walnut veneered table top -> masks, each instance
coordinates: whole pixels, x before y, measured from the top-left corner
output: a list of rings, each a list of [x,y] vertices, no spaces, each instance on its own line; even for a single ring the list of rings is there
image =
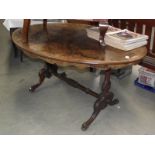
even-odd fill
[[[47,24],[47,30],[43,29],[43,25],[35,25],[30,27],[28,43],[25,43],[22,37],[21,29],[16,30],[13,34],[13,40],[17,46],[21,48],[26,54],[34,58],[38,58],[45,61],[49,63],[56,63],[60,65],[67,66],[85,67],[104,68],[120,68],[129,65],[138,63],[142,58],[146,55],[147,51],[145,47],[141,47],[127,52],[116,49],[108,46],[105,48],[100,45],[99,42],[87,37],[86,29],[88,25],[81,24],[62,23],[58,24]]]

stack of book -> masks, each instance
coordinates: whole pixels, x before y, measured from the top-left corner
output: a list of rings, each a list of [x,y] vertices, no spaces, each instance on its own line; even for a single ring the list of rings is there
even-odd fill
[[[143,46],[147,44],[147,41],[148,37],[149,36],[140,34],[133,32],[132,32],[126,29],[122,30],[119,29],[111,26],[110,25],[104,39],[105,44],[122,50],[127,51]],[[100,28],[92,27],[87,29],[87,33],[88,37],[92,38],[99,41],[100,34],[99,29]]]

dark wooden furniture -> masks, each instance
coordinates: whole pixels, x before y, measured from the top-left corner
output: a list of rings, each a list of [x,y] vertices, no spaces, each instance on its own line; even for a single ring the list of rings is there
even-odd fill
[[[101,111],[109,105],[111,106],[118,103],[118,99],[114,99],[114,94],[110,90],[111,83],[110,80],[111,70],[139,63],[146,54],[146,47],[141,47],[131,51],[127,52],[122,51],[108,46],[104,47],[100,45],[98,41],[88,38],[86,33],[86,29],[89,25],[71,23],[59,24],[36,25],[29,27],[29,22],[25,22],[27,29],[19,29],[14,32],[12,37],[14,42],[18,47],[22,49],[24,53],[33,58],[42,60],[45,62],[45,66],[40,70],[39,75],[39,82],[31,87],[30,90],[32,92],[36,90],[43,82],[45,78],[49,78],[55,76],[70,85],[83,91],[88,94],[93,96],[97,99],[94,105],[94,110],[92,115],[87,121],[82,124],[82,130],[86,130],[94,120]],[[65,73],[58,73],[58,66],[65,66],[63,67],[71,66],[76,68],[85,69],[90,67],[102,69],[105,72],[104,81],[101,87],[101,91],[102,92],[98,93],[84,86],[72,79],[68,78]]]
[[[154,30],[155,24],[155,20],[153,19],[111,19],[110,21],[109,19],[109,24],[119,28],[124,29],[126,28],[132,31],[134,31],[138,33],[145,34],[149,36],[149,38],[147,46],[147,56],[145,56],[143,60],[140,64],[141,65],[149,68],[155,70],[155,41],[154,36],[155,32]]]

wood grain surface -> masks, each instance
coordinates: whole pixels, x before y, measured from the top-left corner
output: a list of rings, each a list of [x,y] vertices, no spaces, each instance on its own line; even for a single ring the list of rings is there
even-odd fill
[[[22,29],[17,29],[13,34],[12,38],[14,42],[18,47],[22,49],[24,53],[33,58],[40,59],[52,64],[56,63],[57,65],[68,66],[74,66],[80,68],[84,68],[89,67],[106,69],[109,68],[119,68],[139,63],[142,58],[146,55],[147,51],[146,47],[141,47],[127,52],[113,48],[109,46],[103,47],[99,44],[99,42],[87,37],[86,28],[89,26],[84,24],[66,23],[61,23],[57,24],[48,24],[45,30],[42,25],[36,25],[30,26],[28,40],[26,43],[22,37]]]

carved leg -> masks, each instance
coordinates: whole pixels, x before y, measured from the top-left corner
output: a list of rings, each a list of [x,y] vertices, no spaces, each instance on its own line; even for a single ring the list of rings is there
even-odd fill
[[[44,68],[40,70],[39,75],[39,82],[38,83],[34,85],[29,88],[29,91],[34,92],[36,88],[38,88],[44,81],[46,77],[49,78],[52,76],[52,73],[50,68],[48,64],[46,64],[48,65]]]
[[[34,92],[36,88],[38,88],[43,82],[46,76],[46,69],[44,68],[40,70],[39,75],[39,82],[38,83],[34,85],[29,88],[29,91]]]
[[[108,105],[114,105],[118,103],[118,100],[116,99],[113,100],[114,96],[115,95],[111,92],[109,92],[111,84],[110,79],[111,70],[109,69],[110,70],[106,70],[105,73],[105,77],[102,87],[100,96],[97,100],[94,105],[94,111],[90,118],[85,122],[82,125],[81,129],[84,131],[88,128],[98,115],[99,114],[101,110],[105,109]]]
[[[100,99],[97,100],[94,105],[94,111],[90,118],[85,122],[83,123],[81,128],[83,131],[87,130],[87,129],[90,125],[95,119],[98,115],[102,109],[103,109],[107,106],[106,102],[102,102],[104,103],[102,104],[101,105],[102,101],[101,102],[102,98],[101,96]]]

